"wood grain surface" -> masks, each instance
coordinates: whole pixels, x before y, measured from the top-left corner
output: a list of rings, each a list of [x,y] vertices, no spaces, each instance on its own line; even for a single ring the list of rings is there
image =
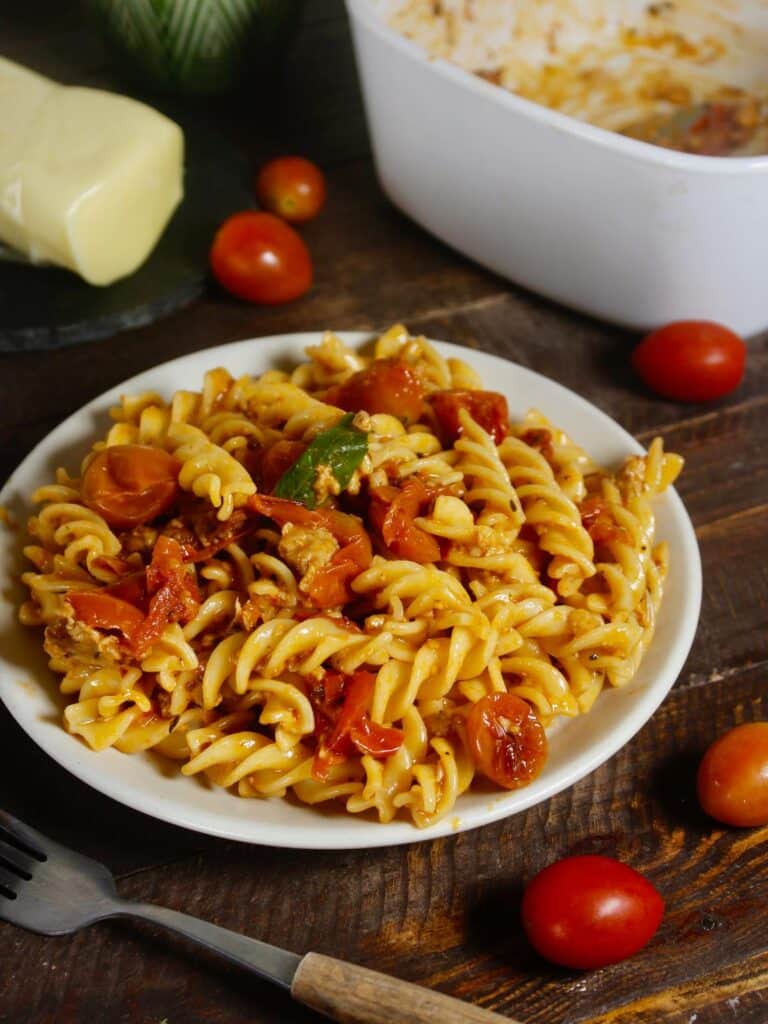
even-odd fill
[[[174,356],[245,337],[316,328],[377,328],[398,320],[429,335],[503,356],[553,377],[602,408],[645,442],[658,433],[687,460],[679,489],[695,524],[704,566],[704,603],[695,646],[671,694],[644,729],[608,763],[561,795],[511,819],[437,841],[384,850],[314,853],[241,846],[166,826],[95,793],[56,767],[1,710],[0,805],[53,836],[105,861],[118,875],[121,896],[171,906],[301,953],[315,951],[382,971],[529,1024],[766,1024],[768,1020],[768,830],[720,829],[699,811],[692,788],[696,764],[707,743],[734,723],[768,717],[768,338],[751,340],[747,377],[739,391],[713,406],[685,406],[650,397],[627,368],[632,336],[534,297],[485,272],[419,230],[388,204],[375,183],[342,8],[335,0],[311,0],[282,86],[211,109],[254,162],[271,153],[295,149],[321,160],[328,174],[330,201],[322,216],[305,230],[318,273],[308,296],[282,309],[246,307],[211,289],[203,301],[150,327],[53,354],[0,357],[0,478],[64,417],[118,381]],[[145,926],[116,921],[69,938],[41,939],[0,923],[0,1020],[9,1024],[310,1024],[321,1019],[272,988]],[[668,902],[665,920],[648,948],[626,962],[586,974],[558,970],[535,957],[520,934],[518,907],[521,888],[535,872],[561,855],[596,851],[621,858],[652,878]],[[81,5],[32,0],[2,6],[0,30],[3,52],[70,81],[115,83],[98,40],[88,30]]]

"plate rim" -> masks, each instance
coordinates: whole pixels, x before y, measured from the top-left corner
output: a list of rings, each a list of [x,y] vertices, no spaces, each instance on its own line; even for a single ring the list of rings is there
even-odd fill
[[[693,525],[676,488],[670,488],[664,495],[682,536],[681,562],[687,568],[685,613],[664,660],[663,683],[645,684],[641,698],[633,702],[620,728],[595,740],[570,770],[557,775],[546,785],[487,795],[485,810],[462,815],[460,801],[441,821],[422,830],[402,818],[386,824],[359,816],[324,817],[310,807],[306,826],[258,822],[258,817],[243,819],[225,813],[207,822],[193,817],[194,805],[178,797],[166,800],[151,793],[136,792],[137,785],[100,771],[101,762],[89,762],[94,754],[75,739],[64,753],[52,752],[39,740],[32,713],[25,715],[23,687],[6,677],[8,664],[0,653],[0,700],[28,738],[57,765],[101,794],[166,823],[224,839],[255,845],[312,850],[344,850],[387,847],[431,840],[479,828],[517,814],[547,800],[583,779],[618,753],[651,718],[674,685],[692,647],[698,625],[702,595],[701,559]],[[104,391],[73,412],[41,439],[11,473],[0,491],[0,505],[5,505],[13,494],[18,479],[66,441],[71,449],[76,443],[69,435],[79,424],[82,445],[87,447],[85,424],[114,404],[122,393],[150,386],[152,377],[209,356],[208,366],[225,365],[228,354],[244,352],[250,345],[270,349],[253,369],[254,374],[275,363],[275,350],[289,347],[298,350],[321,339],[326,329],[251,337],[190,352],[147,368]],[[643,453],[643,447],[623,426],[583,396],[547,376],[497,354],[428,337],[442,355],[460,358],[472,365],[473,356],[506,364],[513,372],[532,377],[563,396],[594,421],[606,427],[629,453]],[[378,336],[377,331],[332,331],[348,345],[360,346]],[[315,829],[322,822],[333,822],[332,829]],[[638,691],[612,690],[603,693],[630,694]],[[31,495],[26,491],[26,501],[31,514]],[[0,551],[0,568],[6,562]],[[16,620],[18,630],[26,629]]]

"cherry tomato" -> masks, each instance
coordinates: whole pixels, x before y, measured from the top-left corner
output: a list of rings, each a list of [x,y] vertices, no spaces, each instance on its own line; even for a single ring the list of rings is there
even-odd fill
[[[332,608],[347,603],[353,596],[349,588],[349,582],[370,565],[372,557],[371,541],[361,521],[355,517],[333,509],[319,509],[311,510],[292,500],[257,494],[248,499],[250,508],[272,519],[280,525],[288,523],[310,527],[323,527],[330,532],[340,545],[339,550],[334,553],[329,562],[314,573],[309,581],[308,594],[314,605],[319,608]]]
[[[664,912],[664,902],[655,887],[638,872],[616,860],[602,856],[574,856],[555,862],[536,875],[525,889],[522,904],[522,920],[528,939],[540,955],[553,962],[569,968],[593,969],[623,960],[643,948],[657,931]]]
[[[163,449],[141,445],[116,445],[102,450],[88,463],[81,485],[81,496],[87,506],[100,514],[111,526],[130,527],[149,522],[167,510],[175,500],[179,489],[177,479],[180,463]]]
[[[270,213],[245,211],[233,215],[224,222],[215,235],[209,258],[212,272],[221,286],[236,296],[247,301],[264,304],[279,304],[291,301],[304,294],[312,284],[312,262],[306,245],[294,229]]]
[[[252,461],[252,474],[259,485],[260,490],[270,495],[282,477],[306,449],[307,445],[299,441],[281,439],[268,447],[260,449],[255,455]]]
[[[697,783],[699,800],[705,812],[722,823],[744,827],[758,826],[768,824],[768,722],[756,722],[738,726],[725,733],[709,747],[699,767]]]
[[[324,204],[326,196],[325,180],[322,172],[313,162],[301,157],[287,156],[274,159],[263,167],[256,179],[256,193],[261,206],[290,223],[303,223],[312,219],[317,215]]]
[[[313,760],[312,776],[324,782],[331,766],[343,762],[356,751],[382,760],[400,749],[404,738],[402,730],[383,726],[370,720],[368,710],[373,694],[375,678],[370,672],[360,670],[348,676],[334,672],[327,672],[321,683],[309,693],[316,719],[315,732],[319,739],[317,752]]]
[[[134,605],[125,600],[102,591],[68,593],[67,598],[74,611],[75,617],[78,621],[92,628],[103,630],[116,630],[122,633],[126,640],[131,641],[133,637],[144,621],[144,614]]]
[[[357,412],[363,410],[371,414],[385,413],[409,422],[417,422],[422,412],[424,387],[417,373],[405,362],[396,358],[374,360],[367,368],[356,373],[340,385],[329,390],[325,398],[326,402],[348,411]]]
[[[446,441],[452,444],[462,433],[459,414],[461,409],[466,410],[475,422],[490,434],[496,444],[500,444],[509,432],[509,414],[506,398],[499,393],[481,390],[466,390],[454,389],[434,392],[429,398],[443,434]]]
[[[144,655],[170,622],[186,623],[192,619],[198,610],[201,599],[195,576],[187,570],[181,545],[173,538],[162,535],[155,542],[151,563],[146,570],[146,582],[149,599],[148,611],[141,624],[134,632],[131,639],[134,652],[139,658]]]
[[[467,719],[467,733],[470,753],[479,770],[495,783],[507,789],[517,789],[529,784],[541,771],[546,761],[548,745],[544,729],[532,708],[528,703],[515,695],[501,692],[494,692],[483,697],[474,704]]]
[[[645,337],[631,354],[633,367],[649,388],[663,396],[681,401],[696,402],[709,401],[723,396],[737,388],[743,378],[747,348],[742,339],[728,328],[710,321],[678,321],[657,329]]]
[[[432,496],[421,480],[412,476],[401,489],[390,486],[382,486],[371,491],[371,500],[368,512],[370,523],[380,535],[386,547],[395,557],[423,564],[438,561],[441,553],[437,539],[413,523],[413,518],[424,511]]]

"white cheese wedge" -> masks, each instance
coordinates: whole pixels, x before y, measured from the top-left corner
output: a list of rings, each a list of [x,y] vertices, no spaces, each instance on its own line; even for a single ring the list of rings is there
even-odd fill
[[[178,125],[153,109],[127,97],[95,89],[62,86],[0,56],[0,239],[35,261],[58,264],[76,272],[93,285],[106,285],[135,271],[149,255],[183,195],[183,134]]]

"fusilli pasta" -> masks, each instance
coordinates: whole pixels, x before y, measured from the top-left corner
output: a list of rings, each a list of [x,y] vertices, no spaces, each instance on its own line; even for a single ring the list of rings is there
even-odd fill
[[[632,678],[653,635],[668,563],[666,546],[655,543],[652,499],[673,482],[683,463],[656,439],[645,456],[631,457],[615,474],[602,469],[537,410],[512,425],[502,396],[483,390],[475,371],[397,325],[378,338],[370,355],[350,350],[330,332],[291,373],[276,370],[235,380],[220,367],[207,373],[200,392],[179,391],[167,401],[155,392],[123,397],[106,438],[96,443],[75,477],[62,470],[33,496],[41,509],[28,521],[29,597],[19,612],[24,624],[45,628],[44,646],[66,699],[64,726],[98,752],[110,746],[128,754],[148,749],[181,762],[181,771],[246,797],[285,797],[313,804],[330,801],[385,822],[405,814],[420,828],[439,820],[480,775],[511,789],[528,782],[543,766],[546,728],[555,717],[588,713],[604,686],[622,687]],[[346,429],[354,448],[328,447]]]

